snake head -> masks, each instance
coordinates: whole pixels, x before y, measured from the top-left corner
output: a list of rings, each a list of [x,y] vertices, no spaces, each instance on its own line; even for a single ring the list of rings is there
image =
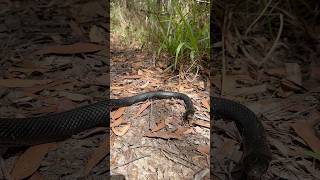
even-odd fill
[[[188,122],[188,119],[193,117],[193,116],[195,112],[196,111],[192,108],[193,109],[187,109],[183,116],[184,122],[184,123]]]

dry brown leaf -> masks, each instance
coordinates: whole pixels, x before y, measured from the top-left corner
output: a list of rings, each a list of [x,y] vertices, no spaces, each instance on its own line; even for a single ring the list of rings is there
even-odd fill
[[[100,145],[97,149],[95,149],[91,156],[88,160],[85,166],[84,171],[84,175],[86,176],[90,173],[91,169],[97,165],[104,157],[110,153],[110,140],[108,136]]]
[[[63,98],[58,101],[61,102],[56,105],[56,110],[53,112],[62,112],[67,111],[73,109],[77,107],[77,106],[78,105],[69,99]]]
[[[234,147],[237,143],[237,142],[231,139],[225,138],[224,139],[223,148],[223,152],[227,157],[231,152],[232,154],[232,151],[236,148]]]
[[[58,146],[54,143],[48,143],[46,144],[42,144],[34,146],[31,147],[24,152],[19,158],[15,164],[11,175],[13,179],[23,179],[33,174],[39,167],[41,162],[44,157],[48,152],[49,151],[56,148]]]
[[[12,67],[7,71],[12,72],[19,72],[26,73],[30,75],[32,73],[37,72],[44,73],[48,71],[50,69],[42,68],[26,68],[22,67],[24,68],[16,67]]]
[[[316,135],[313,128],[314,123],[309,121],[297,121],[299,122],[292,123],[291,126],[295,131],[309,146],[314,152],[320,152],[320,140]]]
[[[51,54],[72,54],[83,53],[87,53],[99,51],[107,48],[106,47],[106,46],[94,44],[95,43],[86,43],[81,42],[77,43],[69,45],[57,45],[46,47],[35,52],[36,55]]]
[[[209,99],[203,99],[201,102],[204,108],[205,107],[209,112],[210,110]]]
[[[136,116],[138,116],[146,109],[151,105],[151,102],[147,102],[143,104],[137,113]]]
[[[190,134],[195,134],[195,132],[193,128],[191,127],[190,128],[186,128],[188,129],[182,133],[185,135]]]
[[[259,93],[263,93],[267,91],[267,86],[266,84],[262,84],[262,85],[253,86],[251,87],[247,87],[237,88],[227,93],[231,93],[228,95],[236,96],[240,96],[240,95],[242,96],[255,94]]]
[[[45,180],[45,178],[40,172],[36,171],[28,180]]]
[[[110,76],[108,74],[104,74],[100,76],[95,78],[93,84],[96,85],[108,86],[110,84],[109,82]]]
[[[298,91],[302,92],[303,91],[307,91],[304,87],[299,85],[292,81],[287,79],[283,79],[281,82],[281,88],[285,91]]]
[[[126,76],[122,76],[122,79],[139,79],[143,77],[140,75],[128,75]]]
[[[75,83],[79,84],[76,82],[73,81],[75,80],[57,80],[55,81],[54,81],[44,85],[38,85],[31,87],[23,89],[27,92],[32,93],[36,93],[43,90],[44,89],[49,89],[56,86],[61,85]]]
[[[202,120],[194,120],[196,121],[192,121],[192,125],[193,124],[201,126],[208,128],[210,128],[210,122]]]
[[[77,101],[80,102],[90,99],[90,97],[85,95],[73,93],[68,92],[64,91],[60,92],[59,91],[59,95],[67,98],[73,101]]]
[[[277,68],[267,69],[266,72],[269,76],[270,75],[278,77],[284,77],[286,74],[286,70],[287,69],[283,68],[279,67],[281,68]]]
[[[193,129],[189,127],[190,128],[184,127],[178,127],[175,131],[176,134],[186,135],[187,134],[192,133],[192,131],[189,131]]]
[[[53,81],[51,80],[37,80],[21,79],[0,79],[0,86],[9,87],[11,88],[16,87],[23,87],[21,88],[27,87],[31,87],[36,85],[40,85],[47,84]]]
[[[115,128],[117,127],[112,127],[112,130],[114,133],[115,134],[118,136],[122,136],[126,134],[130,127],[130,124],[125,124],[121,127],[119,127]]]
[[[157,132],[147,132],[144,136],[152,138],[156,138],[171,139],[178,139],[180,140],[184,137],[180,134],[178,134],[174,132],[167,132],[159,131]]]
[[[98,128],[90,129],[87,131],[85,131],[81,133],[77,134],[72,137],[75,137],[77,139],[84,139],[98,133],[106,133],[107,131],[108,130],[104,127],[96,127]]]
[[[116,127],[120,125],[120,123],[121,125],[124,119],[121,117],[119,117],[119,118],[115,120],[111,123],[110,127]]]
[[[163,119],[158,123],[157,123],[156,127],[154,127],[151,131],[151,132],[155,132],[160,130],[166,127],[165,120]]]
[[[210,156],[210,146],[208,145],[203,145],[201,147],[200,145],[197,149],[197,151],[198,151],[203,154],[208,156],[209,154]]]
[[[125,110],[125,107],[122,107],[118,109],[117,108],[116,112],[114,112],[111,116],[113,120],[120,118],[123,114]]]

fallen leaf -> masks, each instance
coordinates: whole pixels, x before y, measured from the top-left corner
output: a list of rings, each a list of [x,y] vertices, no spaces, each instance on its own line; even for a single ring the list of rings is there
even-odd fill
[[[154,127],[151,131],[151,132],[155,132],[160,130],[166,127],[165,120],[163,119],[158,123],[157,123],[156,127]]]
[[[174,131],[176,134],[185,135],[190,133],[193,132],[189,130],[191,129],[192,131],[192,128],[183,127],[179,127]]]
[[[49,89],[56,86],[63,84],[67,84],[72,83],[72,80],[58,80],[54,81],[44,85],[38,85],[31,87],[26,88],[24,89],[26,92],[33,93],[33,94],[41,91],[45,89]]]
[[[314,123],[309,121],[297,121],[299,122],[292,123],[291,126],[295,131],[309,146],[312,150],[316,152],[320,152],[320,140],[316,135],[313,128]]]
[[[308,91],[307,89],[300,85],[295,83],[295,82],[288,79],[284,79],[282,80],[281,81],[281,88],[285,91],[291,91],[300,92],[304,92]]]
[[[33,174],[39,167],[42,160],[47,153],[51,150],[56,148],[58,146],[54,143],[49,143],[45,144],[42,144],[34,146],[31,147],[24,152],[19,158],[15,164],[11,175],[13,179],[23,179]]]
[[[204,108],[205,107],[209,112],[210,110],[209,99],[203,99],[201,102]]]
[[[37,80],[21,79],[0,79],[0,86],[8,87],[12,88],[15,87],[23,87],[21,88],[27,87],[31,87],[37,85],[41,85],[46,84],[52,82],[52,80]]]
[[[88,160],[85,166],[84,170],[84,174],[85,176],[89,175],[89,174],[93,167],[95,167],[104,157],[110,153],[110,140],[108,136],[100,145],[99,147],[95,149],[91,156]]]
[[[223,154],[224,152],[225,156],[227,156],[231,153],[232,153],[235,148],[234,146],[238,143],[237,142],[233,140],[228,138],[224,138],[223,149],[222,147],[223,151]]]
[[[94,44],[95,43],[86,43],[80,42],[78,43],[77,43],[69,45],[56,45],[47,47],[39,50],[34,53],[34,54],[38,55],[49,54],[72,54],[83,53],[87,53],[99,51],[107,48],[106,46]]]
[[[120,107],[122,108],[117,109],[115,113],[111,115],[113,116],[110,116],[113,118],[111,119],[115,119],[113,120],[120,118],[123,114],[125,110],[125,107]]]
[[[77,107],[77,103],[75,103],[69,99],[63,98],[59,101],[61,102],[57,104],[56,107],[55,111],[53,112],[62,112],[67,111],[73,109]]]
[[[33,174],[28,180],[45,180],[45,177],[39,172],[37,171],[34,173]]]
[[[93,84],[96,85],[108,86],[110,83],[109,84],[110,80],[110,76],[109,74],[105,74],[100,76],[99,76],[95,78]]]
[[[279,68],[274,68],[266,70],[266,72],[269,76],[270,75],[278,77],[284,77],[286,74],[286,69],[281,67]]]
[[[196,121],[192,121],[192,125],[193,124],[201,126],[208,128],[210,128],[210,122],[202,120],[194,120]]]
[[[110,127],[116,127],[120,125],[120,123],[121,125],[124,119],[121,117],[119,117],[119,118],[113,121],[110,125]]]
[[[209,154],[210,156],[210,146],[208,145],[204,145],[197,147],[197,151],[198,151],[203,154],[208,156]]]
[[[59,95],[67,98],[71,100],[80,102],[90,99],[90,97],[85,95],[73,93],[68,92],[64,91],[60,92],[59,91]]]
[[[267,91],[267,85],[265,84],[261,84],[263,85],[260,85],[248,87],[237,88],[229,92],[228,91],[228,95],[236,96],[240,96],[240,95],[242,96],[254,94],[261,93],[263,93]]]
[[[37,72],[44,73],[48,71],[50,69],[40,68],[25,68],[15,67],[11,67],[9,70],[9,72],[20,72],[29,74],[29,75],[35,72]]]
[[[137,116],[138,116],[146,109],[151,105],[151,102],[147,102],[143,104],[136,115]]]
[[[112,130],[114,133],[115,134],[118,136],[122,136],[126,134],[130,127],[130,124],[126,124],[121,127],[119,127],[115,128],[117,127],[112,127]]]

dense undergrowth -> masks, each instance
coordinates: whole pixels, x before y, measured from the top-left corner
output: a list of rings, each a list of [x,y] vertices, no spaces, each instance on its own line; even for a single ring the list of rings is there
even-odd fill
[[[148,50],[150,50],[157,55],[164,53],[168,55],[172,59],[170,67],[168,68],[177,69],[181,63],[187,63],[191,66],[198,63],[208,56],[210,44],[209,40],[209,26],[210,4],[207,2],[199,2],[191,0],[186,1],[174,0],[169,1],[149,0],[145,0],[143,1],[111,1],[111,33],[119,37],[123,43],[128,44],[136,43]]]

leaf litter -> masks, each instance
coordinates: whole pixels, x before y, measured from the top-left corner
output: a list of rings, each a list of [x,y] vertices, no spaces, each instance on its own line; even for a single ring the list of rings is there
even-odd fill
[[[209,126],[204,128],[199,126],[197,127],[203,130],[198,133],[194,130],[194,126],[186,127],[182,126],[182,114],[185,110],[183,101],[171,99],[173,100],[155,100],[139,103],[126,108],[121,118],[126,119],[130,122],[131,126],[127,132],[121,136],[117,136],[114,144],[111,148],[111,160],[112,158],[111,171],[112,174],[121,174],[130,179],[131,178],[143,179],[147,176],[159,177],[184,178],[192,177],[201,169],[208,168],[207,156],[196,151],[199,145],[208,145],[209,141]],[[200,116],[208,116],[208,97],[206,92],[201,89],[203,82],[200,80],[192,86],[185,79],[182,83],[170,73],[164,73],[156,66],[147,65],[151,55],[145,52],[136,51],[132,50],[135,53],[129,54],[131,50],[128,46],[121,44],[117,41],[117,37],[111,35],[111,52],[123,52],[121,53],[113,53],[111,64],[121,64],[126,58],[130,57],[131,70],[127,71],[127,67],[115,66],[120,67],[115,75],[118,78],[111,78],[112,82],[111,86],[112,98],[118,98],[135,95],[142,92],[158,90],[163,90],[183,92],[189,95],[195,104],[197,110],[196,114]],[[208,179],[208,173],[203,176]],[[130,152],[130,156],[126,152]],[[195,162],[198,166],[194,166]],[[164,63],[160,60],[159,63]],[[186,141],[190,142],[187,145]],[[192,90],[197,89],[198,91]]]
[[[0,11],[1,30],[0,45],[2,49],[0,55],[1,76],[0,80],[1,106],[0,111],[1,117],[25,117],[36,116],[56,112],[61,112],[91,103],[104,98],[108,83],[106,74],[108,68],[105,63],[108,56],[106,49],[107,40],[104,35],[109,31],[106,27],[108,15],[105,10],[105,2],[97,1],[83,2],[72,0],[63,1],[55,0],[53,1],[39,1],[9,2],[10,6],[5,6],[5,11]],[[48,144],[44,144],[30,147],[26,150],[22,148],[9,149],[4,155],[4,169],[8,172],[5,176],[10,176],[14,179],[76,179],[86,177],[106,177],[109,166],[107,159],[109,154],[108,142],[102,139],[108,138],[105,131],[98,128],[83,133],[82,138],[78,135],[64,141]],[[3,179],[2,173],[0,173],[0,179]]]
[[[268,142],[270,143],[273,159],[267,173],[262,179],[320,179],[320,161],[315,158],[319,151],[319,138],[317,134],[316,127],[320,120],[319,107],[319,89],[320,85],[318,73],[319,65],[319,46],[313,46],[312,43],[319,44],[319,38],[315,35],[308,36],[298,28],[309,26],[302,25],[296,16],[283,8],[285,4],[268,1],[279,9],[269,8],[282,14],[273,23],[277,24],[276,36],[266,34],[265,24],[270,15],[262,14],[244,17],[240,15],[245,8],[229,9],[225,15],[225,25],[228,26],[218,39],[223,39],[224,45],[221,50],[216,51],[218,62],[213,66],[212,79],[214,92],[220,92],[223,96],[243,103],[256,113],[266,129]],[[215,179],[229,179],[237,169],[236,164],[240,163],[239,158],[232,159],[232,155],[223,156],[221,152],[236,154],[242,153],[241,140],[233,122],[226,122],[216,119],[214,123],[213,134],[213,153],[214,157],[213,166]],[[234,143],[227,143],[226,140],[231,138]],[[311,27],[316,24],[310,22]],[[319,33],[319,29],[314,30]],[[306,37],[311,38],[306,41]],[[263,7],[267,9],[268,5]]]

